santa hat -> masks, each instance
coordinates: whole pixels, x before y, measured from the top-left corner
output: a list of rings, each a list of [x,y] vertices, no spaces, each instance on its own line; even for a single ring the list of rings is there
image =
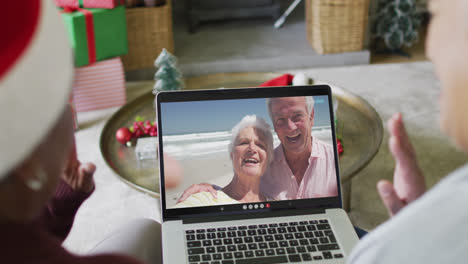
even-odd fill
[[[0,139],[0,180],[5,177],[8,171],[12,169],[28,156],[42,140],[58,119],[68,101],[73,75],[72,53],[68,43],[64,26],[58,11],[50,0],[24,0],[22,1],[2,1],[2,8],[3,12],[0,18],[0,34],[3,38],[0,42],[0,121],[2,133]]]
[[[309,79],[304,73],[299,72],[295,75],[288,74],[284,74],[280,76],[273,79],[267,81],[261,84],[260,87],[268,87],[279,86],[300,85],[308,85],[310,80]]]

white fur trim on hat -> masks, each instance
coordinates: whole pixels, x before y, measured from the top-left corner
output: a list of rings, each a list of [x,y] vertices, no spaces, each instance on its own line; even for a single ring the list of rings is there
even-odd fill
[[[71,89],[73,74],[73,65],[71,48],[67,40],[66,31],[59,12],[50,0],[42,0],[38,26],[30,43],[22,55],[0,82],[0,123],[1,127],[0,146],[0,181],[4,178],[6,174],[28,156],[47,134],[65,108]]]

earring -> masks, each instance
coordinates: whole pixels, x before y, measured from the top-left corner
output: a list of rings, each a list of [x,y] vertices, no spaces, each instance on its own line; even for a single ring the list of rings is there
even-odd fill
[[[39,191],[43,186],[47,180],[47,175],[45,171],[41,167],[37,167],[35,175],[37,177],[30,178],[24,183],[33,191]]]

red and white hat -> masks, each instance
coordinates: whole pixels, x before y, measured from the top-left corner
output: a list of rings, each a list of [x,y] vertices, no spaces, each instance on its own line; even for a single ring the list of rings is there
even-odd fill
[[[5,177],[8,171],[12,169],[30,154],[46,135],[65,108],[70,94],[73,76],[73,69],[72,52],[67,39],[65,28],[59,13],[51,0],[25,0],[21,1],[2,1],[2,8],[3,12],[0,18],[0,35],[2,39],[0,43],[0,124],[1,128],[0,145],[0,180]]]

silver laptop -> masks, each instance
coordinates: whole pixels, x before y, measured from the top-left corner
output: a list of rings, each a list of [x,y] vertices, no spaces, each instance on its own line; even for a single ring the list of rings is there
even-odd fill
[[[158,93],[156,102],[158,121],[161,207],[162,211],[162,235],[163,263],[259,264],[268,263],[344,263],[358,239],[354,229],[346,213],[342,208],[342,202],[331,88],[325,85],[310,86],[276,87],[164,92]],[[292,173],[283,176],[279,168],[288,164],[279,165],[278,153],[282,153],[282,142],[270,118],[268,101],[272,98],[292,99],[305,96],[314,98],[314,122],[311,130],[312,138],[329,149],[328,164],[327,172],[305,171],[318,182],[323,182],[324,186],[311,185],[301,186],[307,177],[298,183],[299,188],[296,193],[287,185]],[[244,130],[245,126],[233,134],[233,127],[246,117],[253,115],[269,124],[263,132]],[[182,202],[178,200],[185,190],[192,185],[202,183],[213,188],[217,198],[207,191],[195,192]],[[176,166],[182,176],[179,185],[165,187],[166,179]],[[276,156],[266,165],[262,165],[271,153]],[[258,156],[247,157],[237,153],[247,153]],[[249,172],[259,178],[248,179]],[[294,143],[300,139],[292,137],[290,143]],[[331,180],[320,180],[320,177],[331,177]],[[314,163],[316,168],[325,168]],[[249,179],[249,184],[240,183]],[[245,185],[253,189],[247,191]],[[332,176],[326,174],[333,170]],[[249,171],[243,170],[244,164]],[[241,141],[237,140],[242,133]]]

